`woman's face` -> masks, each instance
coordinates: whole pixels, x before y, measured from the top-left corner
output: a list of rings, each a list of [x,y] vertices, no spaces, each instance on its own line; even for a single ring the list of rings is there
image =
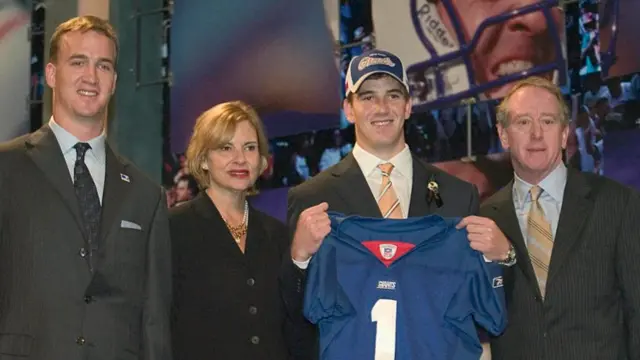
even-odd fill
[[[219,148],[209,152],[206,165],[210,179],[210,187],[220,188],[232,191],[244,191],[252,187],[260,173],[262,163],[258,143],[258,138],[256,130],[249,121],[243,121],[237,124],[233,137],[228,143],[224,144]]]

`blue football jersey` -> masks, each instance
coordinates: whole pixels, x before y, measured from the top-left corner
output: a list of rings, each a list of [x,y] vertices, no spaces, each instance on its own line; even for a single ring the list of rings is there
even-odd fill
[[[376,219],[330,213],[331,231],[309,264],[304,305],[304,315],[320,329],[320,360],[430,360],[450,359],[454,360],[479,359],[482,352],[476,325],[480,325],[491,334],[498,335],[504,330],[506,323],[501,265],[485,261],[482,254],[470,248],[466,230],[455,228],[460,218],[443,218],[436,215],[405,219]]]

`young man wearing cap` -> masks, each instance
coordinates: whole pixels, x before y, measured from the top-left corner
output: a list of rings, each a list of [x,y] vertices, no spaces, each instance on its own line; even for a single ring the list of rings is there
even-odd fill
[[[474,216],[479,208],[478,192],[474,185],[465,182],[421,161],[411,153],[405,141],[403,127],[411,112],[411,104],[408,84],[404,67],[397,56],[383,50],[372,50],[352,59],[347,72],[346,97],[343,104],[346,117],[355,127],[356,143],[352,152],[337,164],[291,190],[288,195],[288,221],[293,239],[291,247],[292,261],[285,259],[282,275],[283,295],[293,316],[302,316],[305,281],[305,270],[312,256],[319,248],[324,238],[330,231],[330,222],[327,211],[371,217],[405,218],[436,214],[446,217],[464,217],[459,227],[467,227],[471,246],[484,254],[487,261],[499,261],[511,266],[515,261],[514,252],[508,240],[491,220]],[[319,353],[313,345],[315,338],[307,333],[313,358]]]

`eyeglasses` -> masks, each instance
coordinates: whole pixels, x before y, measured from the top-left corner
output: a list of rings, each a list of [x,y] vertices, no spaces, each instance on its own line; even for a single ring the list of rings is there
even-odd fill
[[[534,126],[539,127],[544,133],[556,127],[560,123],[558,119],[551,117],[545,117],[536,122],[532,118],[528,117],[520,117],[515,119],[511,120],[510,125],[517,131],[526,133],[531,132]]]

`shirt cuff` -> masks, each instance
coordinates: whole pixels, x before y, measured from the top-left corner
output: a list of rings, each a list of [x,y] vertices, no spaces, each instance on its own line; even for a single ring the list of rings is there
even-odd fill
[[[310,258],[305,261],[299,262],[301,261],[297,261],[294,259],[292,259],[293,263],[299,268],[303,270],[306,270],[308,266],[311,259],[312,258]]]
[[[487,258],[487,257],[483,255],[484,261],[488,263],[491,262],[493,262]]]

